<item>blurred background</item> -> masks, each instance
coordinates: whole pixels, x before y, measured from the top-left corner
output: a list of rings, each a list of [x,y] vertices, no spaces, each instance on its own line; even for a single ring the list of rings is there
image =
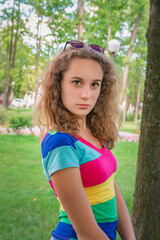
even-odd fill
[[[34,106],[35,99],[35,95],[34,91],[49,60],[64,47],[66,40],[79,40],[88,43],[94,43],[102,46],[105,50],[105,54],[112,58],[118,68],[122,87],[120,97],[120,101],[122,108],[123,127],[126,120],[132,120],[136,127],[141,117],[141,112],[143,104],[143,98],[147,51],[146,37],[145,36],[147,30],[149,15],[149,2],[146,0],[140,0],[136,1],[130,0],[100,0],[44,0],[33,0],[0,0],[0,100],[1,114],[4,113],[4,108],[9,110],[18,108],[29,109]],[[110,44],[117,45],[113,40],[117,41],[118,46],[112,46],[109,49]],[[2,125],[5,122],[0,120]]]

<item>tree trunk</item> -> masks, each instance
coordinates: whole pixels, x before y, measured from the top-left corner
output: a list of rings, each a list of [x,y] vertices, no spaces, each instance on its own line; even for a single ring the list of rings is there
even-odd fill
[[[6,78],[4,90],[4,101],[3,106],[8,109],[9,103],[9,98],[11,93],[12,87],[11,88],[12,80],[12,76],[10,76],[10,69],[14,67],[16,51],[18,36],[19,27],[20,11],[20,0],[19,1],[18,9],[17,22],[17,29],[14,37],[14,34],[13,36],[14,26],[14,5],[13,3],[12,20],[12,27],[11,34],[10,49],[9,60],[7,76]],[[13,39],[14,41],[14,47],[13,44]],[[15,4],[15,1],[14,2]]]
[[[10,45],[9,48],[9,56],[8,67],[6,76],[4,86],[4,92],[3,107],[7,109],[8,109],[9,103],[9,77],[11,65],[12,53],[13,49],[12,51],[13,45],[13,38],[14,22],[14,14],[15,8],[14,10],[15,0],[13,3],[12,15],[12,19],[11,34],[10,44],[8,45]],[[9,29],[9,24],[8,27]]]
[[[108,33],[107,44],[106,51],[106,55],[109,56],[109,52],[108,47],[111,36],[111,22],[108,27]]]
[[[141,126],[141,133],[139,147],[137,169],[135,192],[134,202],[133,207],[133,214],[132,219],[135,232],[137,240],[160,240],[160,65],[159,67],[160,59],[160,0],[150,0],[150,17],[147,35],[148,48],[147,67],[146,79],[144,97],[144,102]]]
[[[78,0],[78,9],[77,13],[78,21],[78,39],[79,41],[83,41],[82,34],[83,36],[83,19],[84,5],[84,0]]]
[[[124,102],[123,114],[122,125],[123,127],[125,125],[126,117],[126,110],[127,98],[127,94],[126,94]]]
[[[122,89],[120,95],[120,103],[122,102],[123,96],[125,90],[128,77],[129,69],[129,63],[132,52],[132,46],[135,40],[135,39],[137,32],[139,22],[141,18],[141,13],[139,13],[137,17],[133,31],[131,37],[130,46],[127,57],[128,62],[125,65],[123,76],[122,83]]]
[[[36,71],[35,72],[35,85],[34,89],[35,95],[35,104],[37,101],[37,93],[36,95],[37,91],[38,84],[39,74],[39,62],[41,47],[41,29],[40,29],[42,21],[43,21],[43,8],[40,7],[40,4],[38,7],[38,15],[37,30],[36,46],[36,52],[35,67]]]
[[[38,20],[37,27],[37,32],[36,47],[36,54],[35,67],[35,71],[36,69],[35,74],[35,90],[36,88],[38,83],[39,69],[39,60],[40,54],[41,42],[41,38],[40,34],[41,36],[40,29],[40,20]]]
[[[138,92],[136,100],[135,113],[135,122],[134,120],[135,124],[136,125],[137,125],[138,113],[139,106],[140,100],[141,86],[142,74],[140,69],[140,73],[138,87]]]
[[[134,117],[135,115],[136,108],[137,98],[137,80],[138,76],[137,78],[138,74],[138,69],[136,68],[135,72],[134,85],[134,104],[133,102],[134,110]]]
[[[127,94],[126,99],[126,111],[128,112],[130,105],[130,96],[131,95]]]

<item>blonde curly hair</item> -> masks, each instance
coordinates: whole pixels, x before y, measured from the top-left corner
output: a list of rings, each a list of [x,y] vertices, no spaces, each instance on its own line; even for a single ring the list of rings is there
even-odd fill
[[[44,74],[44,79],[39,85],[39,98],[37,107],[38,113],[36,123],[39,126],[42,136],[47,132],[53,129],[57,131],[68,133],[72,135],[77,134],[79,126],[78,121],[78,117],[73,114],[66,109],[61,100],[61,81],[62,81],[64,72],[68,69],[69,65],[74,58],[88,59],[92,59],[98,62],[101,66],[103,70],[104,75],[103,76],[101,89],[99,97],[95,106],[92,110],[87,116],[87,125],[90,129],[93,135],[105,143],[108,149],[112,149],[114,146],[114,144],[118,137],[118,132],[117,125],[119,116],[116,85],[118,79],[115,73],[114,67],[112,61],[102,53],[97,52],[86,45],[82,48],[68,47],[56,56],[48,65]]]

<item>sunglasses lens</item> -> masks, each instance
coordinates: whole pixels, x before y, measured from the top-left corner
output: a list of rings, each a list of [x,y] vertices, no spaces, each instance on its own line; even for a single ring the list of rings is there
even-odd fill
[[[79,41],[73,40],[71,41],[67,41],[63,50],[63,52],[66,48],[67,44],[69,44],[73,47],[78,48],[83,48],[84,44],[84,43]],[[104,53],[104,49],[101,47],[95,44],[91,44],[87,45],[89,46],[94,50],[98,52]]]
[[[71,46],[78,48],[82,48],[84,44],[78,41],[70,41]]]
[[[103,54],[104,50],[102,47],[101,47],[95,44],[89,44],[89,46],[93,49],[98,52],[102,52]]]

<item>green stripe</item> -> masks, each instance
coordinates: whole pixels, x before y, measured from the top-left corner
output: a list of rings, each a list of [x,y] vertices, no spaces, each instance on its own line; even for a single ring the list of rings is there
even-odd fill
[[[98,204],[94,205],[91,206],[92,209],[97,223],[110,222],[116,221],[118,217],[117,216],[116,201],[116,197],[115,197],[110,200],[103,203]],[[71,223],[68,217],[67,216],[65,211],[59,210],[60,211],[60,215],[59,218],[60,222],[62,222],[66,223],[71,224]]]
[[[71,223],[65,211],[63,211],[60,209],[59,208],[60,213],[59,217],[59,221],[62,222],[66,223],[71,224]]]
[[[49,134],[54,135],[58,132],[57,131],[53,129],[49,131]]]
[[[103,203],[97,204],[91,206],[97,223],[110,222],[116,221],[118,217],[117,216],[116,201],[116,197],[115,197],[110,200]]]

